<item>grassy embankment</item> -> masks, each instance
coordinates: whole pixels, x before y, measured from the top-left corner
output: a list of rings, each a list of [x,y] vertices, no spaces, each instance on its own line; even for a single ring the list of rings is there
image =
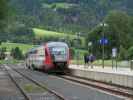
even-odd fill
[[[27,52],[30,48],[34,47],[34,45],[26,44],[19,43],[15,43],[3,42],[0,46],[0,48],[5,47],[6,47],[7,52],[10,52],[13,48],[17,47],[21,48],[19,49],[22,50],[23,54]]]
[[[53,8],[53,7],[57,9],[62,8],[62,9],[66,9],[77,6],[76,4],[66,3],[56,3],[48,4],[44,3],[42,4],[43,8]]]
[[[47,38],[51,38],[52,41],[52,38],[56,38],[61,39],[63,38],[67,40],[71,40],[71,41],[77,38],[77,36],[75,35],[73,35],[62,33],[52,31],[42,30],[44,29],[33,28],[33,32],[36,38],[43,38],[41,37]],[[84,46],[85,44],[85,38],[84,37],[80,37],[81,42],[81,46]]]

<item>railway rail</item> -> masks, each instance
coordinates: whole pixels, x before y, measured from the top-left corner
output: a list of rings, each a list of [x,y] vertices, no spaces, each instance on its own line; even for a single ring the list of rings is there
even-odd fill
[[[7,79],[7,81],[9,76],[9,80],[12,80],[10,82],[14,84],[12,85],[15,86],[11,88],[15,88],[14,87],[19,91],[20,94],[16,95],[18,94],[12,96],[16,97],[19,96],[21,97],[21,95],[23,99],[26,100],[30,100],[30,99],[26,94],[19,86],[9,73],[5,67],[1,65],[0,68],[0,70],[4,72],[6,75],[7,76],[5,80]],[[18,98],[13,98],[13,100],[17,99]],[[10,99],[11,100],[12,100],[11,96]],[[4,97],[3,99],[5,99]],[[10,84],[11,83],[9,83],[9,84]],[[9,95],[10,95],[10,94],[9,93]],[[8,98],[7,97],[7,99],[8,99]]]
[[[97,88],[102,90],[108,92],[118,95],[131,98],[131,100],[132,100],[133,96],[133,89],[131,88],[130,88],[126,87],[128,88],[120,86],[107,83],[93,80],[89,79],[88,79],[81,77],[70,75],[65,75],[61,76],[57,76],[66,80],[67,80],[78,83],[89,86],[94,87],[92,88]]]
[[[16,86],[24,97],[25,99],[26,100],[30,100],[30,99],[26,93],[25,94],[25,90],[24,92],[23,89],[19,86],[15,80],[8,71],[8,68],[7,70],[4,66],[4,68],[6,71],[8,75],[12,81]]]
[[[15,69],[11,68],[13,69],[10,69],[16,72],[20,75],[33,83],[39,87],[46,90],[50,93],[54,95],[58,98],[60,99],[58,100],[68,100],[66,99],[60,94],[55,91],[51,90],[51,89],[44,86],[34,79],[28,77]],[[31,99],[27,94],[18,84],[12,75],[9,73],[7,68],[5,66],[6,71],[7,69],[8,74],[12,80],[19,89],[26,99],[27,100],[31,100]]]

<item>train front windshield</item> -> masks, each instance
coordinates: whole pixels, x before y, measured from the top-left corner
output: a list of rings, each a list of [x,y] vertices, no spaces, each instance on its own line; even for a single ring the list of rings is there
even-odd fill
[[[51,47],[50,49],[52,50],[50,50],[52,55],[66,55],[67,51],[67,48],[65,47]]]

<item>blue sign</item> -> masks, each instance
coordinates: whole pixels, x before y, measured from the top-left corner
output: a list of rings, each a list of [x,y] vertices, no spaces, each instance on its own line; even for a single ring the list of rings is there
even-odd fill
[[[99,42],[101,45],[105,45],[108,44],[108,39],[106,38],[101,38]]]

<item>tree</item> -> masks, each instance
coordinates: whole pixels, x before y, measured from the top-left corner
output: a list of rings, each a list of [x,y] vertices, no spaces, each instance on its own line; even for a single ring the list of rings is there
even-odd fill
[[[19,60],[23,59],[23,55],[21,49],[20,51],[19,47],[15,47],[17,48],[13,48],[11,51],[11,56],[15,59]]]
[[[6,59],[5,58],[6,56],[5,51],[6,53],[6,48],[4,47],[2,48],[0,48],[0,60]]]
[[[128,59],[133,59],[133,46],[132,46],[128,49],[127,53]]]
[[[112,48],[114,48],[114,47],[118,49],[118,53],[119,52],[121,53],[118,55],[122,56],[118,58],[124,59],[128,58],[124,55],[126,54],[125,50],[127,50],[131,45],[132,47],[133,42],[132,39],[133,35],[131,33],[133,32],[132,28],[133,24],[131,23],[132,21],[131,17],[127,14],[125,12],[119,11],[112,11],[105,17],[104,22],[105,23],[109,26],[105,27],[101,27],[100,25],[98,25],[88,34],[88,42],[91,41],[93,42],[94,54],[95,52],[98,57],[96,58],[102,57],[101,53],[102,53],[101,49],[102,50],[101,46],[98,41],[101,39],[103,33],[104,31],[104,35],[109,41],[108,45],[105,46],[105,56],[108,58],[110,58]],[[96,48],[98,49],[95,49]]]
[[[120,46],[119,54],[118,55],[118,59],[121,60],[126,60],[128,58],[127,51],[123,46]]]
[[[7,10],[8,7],[7,0],[0,0],[0,28],[4,27],[3,26],[4,21],[3,20],[7,17],[8,13],[8,8]]]
[[[129,33],[131,33],[130,29],[131,31],[130,20],[130,16],[125,13],[126,12],[118,11],[112,11],[106,16],[105,20],[106,22],[109,26],[107,36],[110,37],[111,37],[111,41],[113,45],[117,46],[119,49],[121,44],[125,49],[128,49],[131,45],[132,37],[131,39],[131,34]]]

